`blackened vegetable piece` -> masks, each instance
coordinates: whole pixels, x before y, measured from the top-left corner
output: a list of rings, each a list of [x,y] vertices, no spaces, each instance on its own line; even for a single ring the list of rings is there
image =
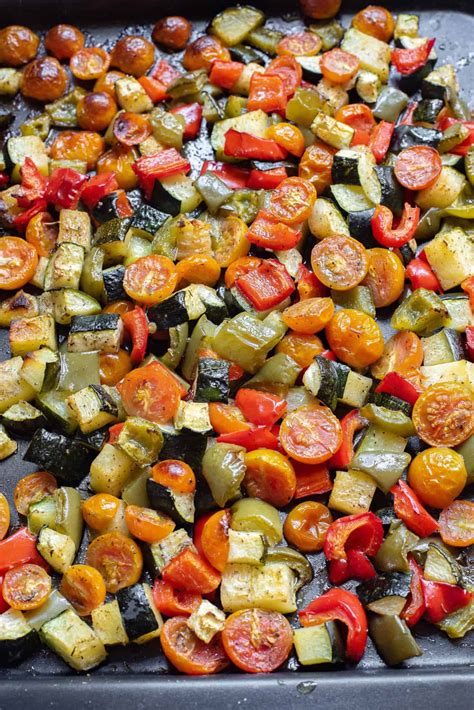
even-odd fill
[[[123,287],[123,281],[125,273],[125,267],[122,265],[118,265],[109,268],[103,271],[103,280],[107,303],[109,302],[127,298],[127,295]]]
[[[383,597],[396,595],[401,596],[406,598],[410,592],[410,585],[411,575],[398,572],[392,572],[390,573],[383,573],[358,585],[356,589],[357,594],[362,603],[366,605]]]
[[[406,148],[412,147],[416,145],[423,145],[435,148],[437,147],[442,137],[442,132],[436,129],[410,125],[400,125],[395,127],[390,147],[391,151],[397,153]]]
[[[160,453],[160,460],[173,459],[181,460],[188,464],[193,470],[195,474],[199,474],[201,469],[202,459],[206,449],[207,443],[207,436],[190,432],[170,433],[163,431],[164,443]]]
[[[117,192],[113,192],[106,195],[98,201],[93,209],[92,214],[95,220],[101,224],[102,224],[116,218],[120,218],[121,215],[119,199],[123,193]]]
[[[230,53],[232,61],[237,61],[245,64],[254,63],[263,64],[263,60],[261,56],[250,47],[243,44],[239,44],[233,46],[229,48]]]
[[[375,239],[374,240],[371,224],[371,219],[376,209],[372,208],[371,209],[363,210],[349,213],[347,220],[349,231],[352,237],[357,239],[359,241],[367,248],[379,246]]]
[[[150,506],[155,510],[166,514],[177,524],[182,526],[187,523],[193,523],[195,514],[194,501],[194,493],[183,493],[174,491],[170,488],[164,486],[149,478],[146,483],[146,489],[148,497],[150,501]]]
[[[370,635],[375,645],[378,652],[387,665],[393,666],[397,665],[410,658],[422,655],[422,652],[412,635],[405,621],[394,615],[375,615],[369,619],[369,627]]]
[[[422,122],[434,124],[440,112],[444,106],[444,100],[436,98],[429,99],[427,98],[419,102],[414,112],[413,119],[416,122]]]
[[[142,204],[136,212],[132,220],[131,227],[137,235],[145,236],[154,235],[163,224],[169,217],[169,215],[151,206],[152,205]],[[130,192],[126,195],[129,196]]]
[[[401,216],[403,211],[404,197],[404,191],[398,182],[395,177],[394,170],[392,166],[381,165],[374,167],[382,190],[381,204],[386,206],[397,216]]]
[[[0,615],[0,663],[3,665],[8,665],[19,662],[38,650],[40,646],[38,632],[29,625],[21,611],[10,609]]]
[[[229,361],[210,358],[201,358],[198,362],[198,366],[194,401],[199,402],[227,402],[229,395]]]
[[[78,439],[72,439],[54,432],[49,432],[44,429],[37,429],[24,455],[25,460],[36,464],[41,468],[53,473],[64,485],[77,486],[88,473],[92,462],[96,454],[88,448]]]
[[[412,407],[409,403],[393,395],[382,392],[373,392],[369,394],[368,401],[373,404],[397,411],[398,410],[410,416]]]
[[[121,589],[117,594],[117,600],[125,629],[130,640],[140,643],[148,639],[149,635],[155,635],[159,630],[161,621],[154,605],[150,588],[148,584],[143,584],[139,583],[132,586]]]

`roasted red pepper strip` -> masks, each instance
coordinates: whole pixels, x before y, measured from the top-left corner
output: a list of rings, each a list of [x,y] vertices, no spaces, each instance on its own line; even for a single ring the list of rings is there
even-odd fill
[[[252,451],[261,448],[265,448],[275,450],[279,449],[279,440],[269,428],[264,426],[257,426],[244,431],[240,431],[224,434],[217,437],[217,441],[223,443],[229,443],[244,447],[248,451]]]
[[[394,507],[395,513],[399,519],[401,519],[410,530],[421,537],[426,537],[434,533],[438,530],[438,523],[426,510],[421,503],[416,494],[403,480],[399,480],[390,490],[394,497]]]
[[[15,195],[18,205],[23,208],[29,208],[38,200],[45,198],[48,179],[40,173],[36,165],[31,158],[26,157],[24,162],[20,169],[21,183]]]
[[[329,492],[333,486],[332,481],[330,477],[328,468],[326,464],[304,464],[296,461],[292,461],[296,476],[296,488],[294,498],[297,499],[313,495],[318,495]]]
[[[366,555],[362,551],[356,550],[348,550],[346,560],[332,560],[329,562],[328,577],[331,584],[338,585],[343,583],[351,579],[362,581],[370,579],[376,576],[376,572],[374,567]]]
[[[467,326],[465,336],[466,334],[466,344],[470,360],[474,363],[474,326]]]
[[[126,313],[122,314],[122,319],[124,324],[132,339],[132,345],[131,360],[134,365],[139,364],[144,358],[147,347],[149,334],[148,325],[148,320],[145,312],[140,306],[135,306],[134,310]]]
[[[36,536],[29,532],[28,528],[24,527],[0,542],[0,575],[3,575],[8,570],[23,564],[31,563],[38,564],[47,569],[47,564],[38,552],[36,548]]]
[[[433,623],[438,623],[448,615],[466,606],[472,599],[472,593],[458,586],[446,583],[430,581],[422,578],[421,582],[426,608],[425,615],[428,620]]]
[[[247,420],[256,425],[271,426],[279,420],[285,412],[287,407],[287,402],[276,395],[266,392],[248,388],[242,388],[236,393],[235,402]]]
[[[357,596],[351,592],[344,589],[331,589],[310,603],[305,609],[299,612],[299,618],[302,625],[307,626],[324,623],[328,621],[338,620],[345,624],[348,630],[346,644],[346,656],[348,660],[356,663],[360,661],[364,653],[367,641],[368,631],[367,619],[364,609]]]
[[[140,158],[132,164],[132,169],[138,177],[141,184],[149,199],[153,186],[155,180],[180,173],[187,173],[191,167],[189,161],[184,157],[174,148],[169,148]]]
[[[156,579],[153,588],[153,599],[158,610],[163,614],[170,617],[177,616],[190,616],[199,606],[202,600],[202,596],[200,594],[178,590],[173,588],[171,584],[161,579]]]
[[[170,108],[170,113],[183,116],[185,120],[185,126],[183,136],[184,140],[194,139],[198,134],[201,124],[203,108],[197,101],[189,104],[184,104],[171,109]]]
[[[283,79],[277,75],[263,74],[255,72],[251,78],[250,85],[250,89],[247,106],[247,111],[262,110],[268,113],[284,113],[287,103],[287,95],[285,91]]]
[[[19,232],[24,232],[31,218],[37,214],[46,210],[48,205],[47,201],[44,198],[35,202],[31,207],[15,217],[14,220],[14,225],[15,229]]]
[[[267,259],[261,263],[258,267],[238,278],[235,283],[240,292],[246,297],[257,311],[264,311],[277,305],[286,299],[295,289],[293,281],[286,269],[281,263],[274,259]]]
[[[239,132],[234,129],[231,129],[226,132],[225,137],[224,154],[232,157],[246,159],[264,160],[275,161],[285,159],[288,152],[273,140],[261,138],[245,132]]]
[[[474,314],[474,275],[465,280],[461,284],[461,288],[464,292],[468,294],[469,298],[470,307],[473,314]]]
[[[420,288],[431,290],[438,292],[443,292],[437,278],[430,266],[426,262],[419,258],[415,258],[410,261],[405,270],[406,277],[411,281],[413,290]]]
[[[391,62],[396,68],[399,73],[403,75],[410,75],[425,65],[431,52],[431,51],[436,39],[429,39],[424,44],[412,49],[402,49],[398,48],[391,51]]]
[[[418,206],[413,207],[405,202],[401,219],[397,227],[393,229],[393,223],[394,215],[388,207],[378,204],[371,219],[371,225],[374,238],[385,247],[390,248],[394,248],[402,246],[410,240],[415,234],[419,221],[420,215],[420,211]]]
[[[109,172],[107,173],[103,173],[90,177],[87,183],[83,187],[81,193],[81,200],[86,207],[90,210],[92,210],[99,200],[118,189],[118,184],[114,173]]]
[[[340,420],[343,436],[343,441],[341,446],[330,460],[329,464],[330,468],[339,469],[348,467],[354,455],[353,444],[354,434],[368,424],[367,420],[362,417],[358,409],[353,409]]]
[[[162,579],[177,588],[186,591],[199,594],[207,594],[215,590],[219,586],[221,579],[221,575],[204,559],[196,552],[187,547],[172,559],[162,570]]]
[[[231,189],[242,189],[246,187],[249,179],[249,170],[244,168],[233,165],[211,161],[204,161],[201,171],[201,176],[207,172],[211,172],[215,174]]]
[[[460,155],[466,155],[471,145],[474,145],[474,121],[459,121],[458,119],[446,116],[440,122],[439,127],[443,132],[447,128],[457,123],[462,123],[469,131],[468,137],[461,143],[450,150],[449,153]]]
[[[324,545],[324,554],[328,560],[345,560],[349,549],[361,551],[370,556],[375,555],[383,540],[383,526],[380,518],[371,512],[358,513],[360,514],[344,516],[334,521],[328,528]]]
[[[87,176],[84,175],[73,169],[67,168],[59,168],[53,171],[49,178],[46,193],[46,197],[47,201],[57,206],[68,209],[75,209],[78,204],[82,189],[87,181]]]
[[[394,125],[393,123],[382,120],[373,130],[370,136],[370,139],[368,144],[374,156],[377,163],[381,162],[385,157],[388,151],[394,130]]]
[[[209,79],[211,83],[224,89],[231,90],[236,82],[237,82],[245,67],[244,63],[233,61],[227,61],[215,60],[212,64],[211,73],[210,71]]]
[[[390,394],[399,398],[413,405],[414,405],[422,391],[418,389],[413,382],[403,377],[398,372],[389,372],[375,389],[376,392],[380,392]]]
[[[138,81],[149,97],[153,103],[157,103],[165,100],[170,98],[163,83],[156,79],[150,76],[143,76],[138,78]]]
[[[124,422],[120,422],[118,423],[113,425],[109,427],[109,431],[108,442],[110,444],[115,444],[118,438],[118,437],[124,426]]]
[[[426,608],[422,585],[423,575],[423,570],[414,559],[412,555],[408,555],[408,561],[411,573],[410,588],[410,596],[401,614],[401,616],[406,622],[409,627],[416,625],[423,615]]]
[[[280,167],[265,171],[254,169],[251,170],[247,183],[247,187],[250,189],[263,189],[267,190],[274,189],[285,179],[287,178],[287,172],[284,167]]]

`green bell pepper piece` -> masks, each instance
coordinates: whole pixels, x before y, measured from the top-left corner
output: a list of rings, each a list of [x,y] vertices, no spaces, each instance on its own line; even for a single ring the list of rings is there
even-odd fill
[[[164,442],[163,435],[158,425],[140,417],[128,417],[125,422],[121,430],[117,439],[117,445],[139,466],[145,466],[154,463],[157,459]]]
[[[20,131],[23,136],[32,135],[40,137],[43,141],[46,140],[51,128],[51,121],[50,117],[46,112],[24,122],[20,127]]]
[[[412,635],[405,621],[396,616],[380,615],[375,615],[369,619],[369,632],[378,652],[388,666],[397,665],[410,658],[417,656],[421,656],[422,652]]]
[[[160,358],[161,362],[169,368],[174,370],[179,364],[184,354],[186,348],[189,330],[189,324],[185,322],[169,329],[170,344],[165,354]]]
[[[315,90],[312,89],[298,88],[295,93],[288,103],[286,109],[286,118],[306,128],[310,128],[318,112],[322,111],[328,113],[327,105],[323,97]]]
[[[409,99],[407,94],[393,86],[386,86],[381,91],[377,99],[373,110],[373,114],[376,118],[390,122],[395,122],[408,103]]]
[[[150,476],[150,471],[147,469],[138,474],[135,478],[126,485],[122,492],[122,499],[126,505],[136,505],[141,507],[150,508],[150,503],[147,492],[147,481]]]
[[[53,102],[45,105],[45,110],[51,119],[52,125],[63,128],[73,128],[78,126],[77,117],[77,105],[80,99],[87,94],[86,90],[77,86],[73,91]]]
[[[414,435],[416,431],[411,418],[401,411],[396,411],[371,403],[365,405],[360,411],[361,415],[373,424],[375,424],[386,430],[403,437],[408,437]]]
[[[224,507],[228,502],[234,500],[240,496],[240,486],[245,475],[246,467],[244,461],[244,457],[245,449],[239,446],[223,443],[215,443],[206,450],[202,460],[202,473],[208,484],[214,499],[220,507]]]
[[[207,81],[207,73],[203,70],[196,70],[184,74],[176,79],[167,89],[167,93],[174,99],[180,99],[201,92]]]
[[[210,213],[214,215],[222,205],[225,202],[233,196],[233,191],[216,175],[211,172],[207,172],[196,179],[194,185],[204,200]]]
[[[165,112],[162,108],[156,107],[149,115],[149,120],[152,127],[154,139],[168,146],[181,150],[183,143],[183,135],[185,127],[185,118],[181,115]]]
[[[230,213],[234,214],[244,221],[248,225],[252,223],[256,217],[260,207],[261,197],[260,191],[243,188],[245,189],[233,190],[231,195],[221,207],[220,211],[223,216]]]
[[[376,311],[371,290],[367,286],[359,285],[347,291],[338,291],[331,289],[331,297],[334,303],[342,308],[347,308],[360,311],[374,318],[376,317]]]
[[[292,358],[284,353],[278,353],[267,359],[262,367],[246,384],[247,387],[252,384],[265,383],[284,385],[288,387],[293,387],[300,372],[301,368]]]
[[[329,21],[331,22],[323,21],[311,24],[308,29],[315,34],[319,36],[322,42],[322,50],[327,51],[339,45],[344,35],[345,30],[339,22],[335,20]]]
[[[225,118],[233,118],[242,115],[246,112],[247,102],[247,98],[232,95],[227,98],[225,109]]]
[[[428,289],[420,288],[412,292],[396,309],[391,318],[391,325],[394,329],[403,331],[410,330],[418,334],[427,334],[432,332],[436,329],[444,326],[449,321],[449,314],[447,308],[439,296]]]
[[[410,571],[407,555],[419,540],[419,537],[406,528],[404,524],[400,521],[396,520],[390,524],[389,532],[376,554],[374,561],[378,569],[384,572],[400,572],[409,573]]]
[[[380,451],[372,452],[357,452],[351,463],[351,468],[367,473],[373,478],[377,485],[384,493],[388,493],[390,489],[398,480],[402,475],[404,471],[411,461],[411,456],[407,453],[397,453]]]
[[[79,493],[76,489],[69,487],[60,487],[53,494],[56,504],[56,518],[54,528],[56,531],[69,536],[74,542],[77,550],[80,545],[82,537],[84,524],[81,508],[81,497]]]

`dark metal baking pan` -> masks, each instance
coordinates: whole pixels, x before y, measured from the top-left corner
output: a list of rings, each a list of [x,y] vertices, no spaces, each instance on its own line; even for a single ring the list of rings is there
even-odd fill
[[[144,710],[152,707],[180,709],[205,708],[213,704],[218,708],[254,707],[291,708],[314,704],[319,710],[340,708],[397,710],[423,707],[432,710],[445,710],[451,703],[459,710],[474,708],[474,633],[459,641],[451,641],[432,626],[419,626],[416,636],[424,655],[410,660],[400,669],[387,669],[370,643],[359,666],[325,672],[303,671],[291,657],[283,669],[271,675],[259,676],[232,673],[193,679],[175,673],[161,653],[158,640],[145,645],[111,649],[106,663],[85,677],[76,674],[46,648],[16,667],[0,669],[0,710],[18,710],[32,706],[37,710],[45,708],[115,708],[136,707]],[[222,7],[232,4],[232,0],[215,2],[178,0],[171,4],[157,0],[137,0],[117,3],[110,0],[0,0],[1,24],[19,23],[40,31],[62,21],[77,23],[87,33],[88,43],[110,47],[120,34],[143,33],[148,37],[154,21],[167,14],[183,14],[193,20],[195,36],[203,31],[208,20]],[[472,40],[474,36],[474,0],[418,0],[416,4],[382,1],[390,10],[415,12],[421,16],[421,35],[437,38],[436,48],[440,62],[450,61],[455,65],[465,100],[474,107],[474,82]],[[250,1],[267,12],[271,25],[290,33],[300,21],[295,1]],[[27,442],[19,441],[19,453],[0,463],[0,489],[10,497],[17,480],[36,468],[22,460]],[[301,596],[301,607],[320,593],[325,586],[324,561],[314,558],[315,578]],[[348,27],[351,16],[368,2],[343,1],[343,24]],[[33,108],[15,97],[13,104],[17,126]],[[206,144],[203,139],[193,150],[190,161],[200,164]],[[6,331],[0,331],[0,360],[9,357]]]

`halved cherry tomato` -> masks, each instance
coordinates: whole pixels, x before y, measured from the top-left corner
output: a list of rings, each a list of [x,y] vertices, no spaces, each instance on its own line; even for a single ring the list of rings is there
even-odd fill
[[[176,414],[182,392],[180,384],[173,374],[157,361],[145,366],[131,371],[117,386],[120,392],[125,409],[130,416],[139,416],[160,423],[168,421]]]
[[[138,178],[133,170],[132,166],[138,157],[134,148],[127,147],[117,143],[113,148],[102,155],[97,162],[96,170],[98,174],[109,173],[113,173],[120,188],[126,190],[131,190],[137,187],[138,183]]]
[[[311,56],[315,55],[320,51],[322,44],[320,37],[316,34],[311,32],[303,32],[295,34],[288,35],[279,42],[276,49],[277,55],[306,56]]]
[[[178,282],[178,276],[175,265],[171,260],[164,256],[154,254],[142,257],[126,267],[123,286],[127,294],[137,302],[148,304],[157,304],[172,294]]]
[[[285,224],[277,218],[274,214],[261,209],[256,218],[252,224],[246,235],[248,242],[265,249],[278,250],[286,250],[295,247],[301,239],[301,232]],[[264,270],[264,263],[263,261],[259,271]]]
[[[84,80],[91,80],[98,79],[106,72],[110,65],[110,55],[102,48],[96,46],[91,48],[83,48],[73,54],[70,60],[70,68],[72,73],[77,79]]]
[[[336,150],[320,142],[317,141],[307,148],[303,154],[298,169],[299,176],[311,182],[314,186],[318,193],[322,193],[332,182],[332,169],[333,157]]]
[[[231,519],[230,511],[226,509],[212,514],[205,522],[200,535],[200,541],[202,553],[214,568],[223,573],[226,566],[229,552],[229,531]]]
[[[271,125],[267,130],[267,137],[274,140],[294,156],[301,157],[305,149],[305,144],[303,135],[298,127],[285,122],[282,122]]]
[[[355,76],[359,70],[360,64],[358,57],[346,51],[339,48],[335,48],[321,55],[320,68],[323,76],[334,83],[338,84],[342,84],[347,82]]]
[[[332,481],[329,475],[328,465],[324,464],[304,464],[300,462],[293,461],[296,477],[296,487],[294,499],[298,499],[314,495],[318,495],[329,492],[333,487]]]
[[[31,244],[36,250],[39,256],[49,257],[55,248],[58,234],[58,228],[52,216],[47,212],[39,212],[31,218],[26,229],[25,237],[27,242]]]
[[[114,69],[107,72],[99,77],[94,85],[93,90],[95,92],[104,92],[108,94],[111,98],[115,100],[116,96],[115,89],[115,84],[117,80],[125,77],[126,75],[122,72]]]
[[[105,601],[106,593],[106,586],[103,578],[97,569],[88,565],[80,564],[76,564],[71,566],[65,571],[60,584],[60,591],[62,595],[68,599],[76,611],[81,616],[87,616]]]
[[[317,297],[303,300],[290,306],[283,311],[282,316],[286,325],[294,331],[301,334],[313,334],[322,330],[329,322],[334,314],[334,304],[331,298],[327,297]]]
[[[299,332],[292,330],[286,334],[278,344],[276,348],[276,352],[283,353],[289,356],[303,368],[309,367],[315,356],[323,352],[325,348],[320,338],[315,335]]]
[[[396,372],[402,375],[406,375],[418,370],[423,362],[424,352],[420,338],[414,333],[410,331],[397,332],[385,343],[382,355],[378,361],[372,365],[371,371],[374,377],[378,379],[382,379],[390,372]]]
[[[368,259],[368,269],[362,283],[370,289],[374,302],[375,308],[385,307],[390,305],[396,301],[401,295],[404,289],[405,271],[402,263],[399,257],[393,252],[383,248],[374,248],[366,250],[366,255]]]
[[[366,276],[369,264],[366,250],[360,242],[353,238],[343,235],[335,235],[324,238],[314,246],[311,255],[311,263],[315,276],[325,285],[339,291],[349,290],[359,284]]]
[[[332,514],[326,506],[321,503],[314,501],[308,501],[296,505],[289,513],[285,521],[283,529],[286,540],[293,546],[306,553],[320,551],[323,547],[327,531],[333,520]]]
[[[87,170],[92,170],[103,153],[105,148],[104,140],[101,135],[96,132],[88,131],[61,131],[53,141],[50,148],[50,154],[51,158],[59,160],[78,160],[87,162]],[[83,177],[77,172],[74,177]],[[50,188],[51,186],[51,177],[50,179]]]
[[[439,527],[441,538],[445,544],[457,547],[466,547],[474,544],[474,503],[467,500],[456,500],[442,511],[439,517]]]
[[[22,515],[28,515],[30,505],[38,502],[55,491],[57,487],[57,483],[55,477],[47,471],[39,471],[27,475],[20,479],[15,487],[13,497],[16,510]]]
[[[381,6],[369,5],[357,13],[352,20],[352,26],[361,32],[376,38],[384,42],[389,42],[394,32],[395,24],[393,17],[389,10]]]
[[[28,610],[37,608],[45,602],[50,593],[52,588],[50,575],[41,566],[34,564],[23,564],[6,572],[3,580],[2,591],[3,598],[11,608],[19,610]]]
[[[171,489],[176,492],[183,493],[193,493],[196,488],[196,480],[195,475],[191,467],[183,461],[175,459],[168,459],[159,462],[153,466],[152,471],[153,480],[161,485]]]
[[[210,286],[214,286],[220,277],[221,267],[214,257],[204,254],[197,254],[183,258],[177,263],[176,268],[180,283],[184,282],[185,286],[191,283],[204,284]]]
[[[300,223],[308,218],[314,205],[316,198],[316,191],[312,183],[300,177],[291,177],[282,181],[278,187],[270,195],[267,207],[268,211],[278,220],[288,225],[295,225]]]
[[[132,505],[127,505],[125,511],[125,520],[130,533],[139,540],[149,543],[155,543],[160,541],[172,532],[175,528],[175,523],[166,515],[149,508]]]
[[[230,289],[238,278],[258,268],[262,262],[262,259],[255,257],[250,257],[244,256],[237,259],[230,264],[226,270],[224,280],[226,288]]]
[[[301,83],[302,77],[302,69],[300,65],[293,56],[285,55],[283,56],[279,56],[272,60],[265,70],[265,73],[271,75],[277,75],[282,78],[287,96],[292,96]]]
[[[3,540],[7,533],[9,528],[10,522],[10,510],[8,501],[3,493],[0,493],[0,540]]]
[[[9,290],[23,287],[33,276],[38,263],[38,254],[35,248],[23,239],[11,236],[0,237],[0,290]]]
[[[343,106],[336,112],[335,119],[353,128],[355,132],[354,137],[352,141],[352,145],[362,144],[367,145],[369,142],[371,134],[376,125],[375,119],[371,110],[366,104],[356,103]]]
[[[283,420],[280,430],[280,438],[281,444],[286,453],[292,458],[303,463],[314,464],[321,463],[330,459],[342,444],[342,431],[339,421],[328,407],[317,403],[300,407],[292,412]]]
[[[260,609],[247,609],[235,612],[227,618],[222,635],[222,641],[226,652],[233,663],[241,670],[252,673],[264,673],[276,670],[286,659],[291,651],[293,640],[292,630],[287,619],[279,612]]]
[[[445,383],[440,382],[429,387],[422,393],[414,405],[412,417],[418,436],[431,446],[444,446],[453,447],[465,441],[474,431],[474,393],[470,388],[460,383],[449,382]]]
[[[140,144],[150,136],[152,132],[151,124],[145,116],[141,114],[124,111],[118,114],[113,124],[113,134],[118,141],[123,144],[129,146]]]
[[[246,431],[252,427],[245,419],[240,409],[233,405],[215,402],[209,403],[209,414],[212,427],[215,432],[220,435],[230,433],[241,431]]]
[[[123,588],[133,585],[139,581],[143,565],[143,560],[141,551],[137,544],[131,539],[118,532],[110,532],[99,536],[90,543],[86,556],[86,563],[98,570],[104,579],[107,591],[114,594]]]
[[[98,493],[82,501],[82,513],[84,520],[89,527],[97,531],[102,531],[108,527],[113,520],[119,509],[121,504],[120,500],[116,497],[110,494],[104,493]]]
[[[415,456],[410,465],[408,473],[408,482],[424,504],[434,508],[444,508],[450,504],[459,496],[466,484],[467,478],[467,473],[463,457],[452,449],[444,447],[427,448]]]
[[[243,413],[247,420],[256,425],[260,425],[271,426],[282,417],[286,410],[287,404],[285,400],[271,393],[243,387],[236,393],[235,403]]]
[[[153,588],[153,599],[158,610],[163,614],[170,617],[177,616],[190,616],[199,606],[202,600],[202,595],[175,589],[171,584],[161,579],[156,578]]]
[[[132,368],[132,363],[129,355],[125,350],[121,349],[116,353],[100,353],[99,359],[100,365],[100,381],[102,385],[113,386],[117,384]]]
[[[291,463],[286,456],[274,450],[259,448],[245,454],[246,473],[243,482],[244,487],[249,497],[260,498],[277,507],[284,507],[290,502],[294,495],[296,484],[295,472]]]
[[[219,673],[228,666],[229,662],[223,647],[220,634],[216,634],[210,643],[206,644],[198,638],[195,634],[187,625],[187,617],[177,616],[166,621],[161,630],[160,639],[163,651],[167,659],[179,671],[189,675],[205,675]]]
[[[214,258],[222,268],[227,267],[237,259],[246,255],[251,247],[247,237],[248,228],[244,221],[235,215],[230,215],[220,223],[218,235],[212,235],[212,245]]]
[[[335,353],[336,357],[351,367],[358,368],[363,368],[377,361],[383,353],[384,341],[380,327],[372,317],[362,312],[350,309],[342,309],[335,314],[326,328],[326,335],[331,350]]]
[[[131,301],[125,300],[118,300],[108,303],[103,309],[103,313],[116,313],[120,315],[124,315],[124,314],[134,310],[135,306]]]
[[[399,154],[395,162],[394,170],[396,178],[401,185],[411,190],[421,190],[431,186],[437,179],[441,173],[442,165],[441,158],[437,150],[428,146],[419,145],[404,149]]]

